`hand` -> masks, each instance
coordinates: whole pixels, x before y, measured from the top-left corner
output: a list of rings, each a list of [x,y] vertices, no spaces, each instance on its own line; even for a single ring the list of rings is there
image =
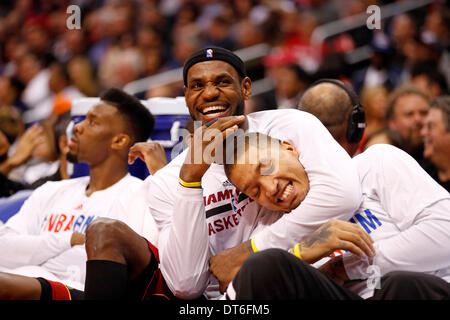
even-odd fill
[[[250,240],[235,247],[228,249],[223,250],[216,255],[210,258],[210,272],[218,279],[220,292],[224,293],[229,283],[233,279],[243,263],[249,255],[253,253],[251,247]]]
[[[33,149],[40,143],[42,142],[42,138],[43,130],[41,126],[36,123],[25,131],[23,135],[20,138],[15,152],[9,159],[10,164],[16,167],[21,165],[27,161],[31,157]]]
[[[347,250],[361,257],[373,257],[374,253],[373,242],[371,238],[359,225],[341,220],[333,219],[323,225],[308,237],[304,241],[300,243],[299,250],[304,262],[313,263],[339,249]]]
[[[234,133],[238,128],[238,124],[245,120],[245,116],[230,116],[228,117],[218,118],[217,121],[208,127],[204,125],[195,130],[190,143],[190,147],[183,165],[180,170],[180,178],[187,182],[200,182],[204,174],[208,169],[216,156],[215,152],[227,137]]]
[[[81,245],[85,244],[85,235],[81,233],[77,232],[73,232],[72,234],[71,241],[70,243],[72,247],[76,245]]]
[[[162,168],[168,163],[165,152],[164,148],[160,144],[156,142],[139,142],[132,146],[129,151],[128,158],[128,163],[131,164],[138,158],[144,161],[151,175],[152,175]]]

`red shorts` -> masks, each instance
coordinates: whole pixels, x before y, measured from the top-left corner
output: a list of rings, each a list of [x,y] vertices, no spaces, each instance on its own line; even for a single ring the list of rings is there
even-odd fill
[[[152,255],[150,263],[137,278],[132,280],[129,284],[126,291],[124,299],[131,300],[159,300],[157,299],[171,300],[175,298],[166,283],[159,268],[159,256],[158,249],[146,239],[149,249]],[[80,291],[69,288],[60,282],[50,281],[45,279],[51,288],[51,300],[72,300],[73,296],[72,291]]]
[[[147,240],[148,245],[150,250],[152,254],[152,260],[156,258],[157,265],[156,269],[149,267],[153,265],[152,263],[144,270],[143,274],[148,273],[147,276],[143,275],[147,280],[146,288],[142,297],[142,300],[151,300],[158,297],[162,297],[170,300],[174,298],[174,297],[171,291],[168,287],[162,275],[161,271],[159,267],[159,256],[158,249],[154,246]],[[149,276],[150,272],[152,276]],[[141,276],[137,277],[140,278]]]

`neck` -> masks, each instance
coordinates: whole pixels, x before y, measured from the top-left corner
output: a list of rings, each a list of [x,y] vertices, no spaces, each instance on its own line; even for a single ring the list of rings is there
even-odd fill
[[[123,178],[128,172],[128,167],[127,163],[122,161],[121,163],[110,164],[106,163],[98,166],[90,166],[90,179],[89,184],[86,190],[86,195],[89,196],[93,193],[97,191],[103,190],[113,185]]]
[[[437,170],[437,174],[440,181],[449,181],[450,179],[450,163],[448,155],[444,155],[443,157],[433,157],[432,162],[435,166]]]

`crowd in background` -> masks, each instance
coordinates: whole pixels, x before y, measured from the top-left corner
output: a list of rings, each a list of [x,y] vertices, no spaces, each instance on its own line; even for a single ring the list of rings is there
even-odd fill
[[[60,147],[55,128],[70,109],[72,99],[98,96],[106,89],[112,87],[122,88],[130,82],[180,67],[192,53],[206,46],[220,46],[233,51],[265,43],[272,48],[269,54],[247,68],[253,80],[266,77],[274,84],[270,89],[253,97],[246,107],[247,112],[278,108],[296,108],[303,93],[313,81],[319,78],[338,78],[353,86],[366,110],[367,127],[361,146],[361,152],[377,134],[378,141],[393,143],[408,151],[448,190],[450,179],[450,142],[443,142],[440,156],[423,144],[423,140],[433,141],[431,120],[425,122],[429,109],[437,97],[448,95],[450,80],[450,12],[446,1],[438,0],[433,3],[382,21],[381,29],[368,29],[366,25],[339,34],[319,43],[313,42],[311,36],[318,26],[364,12],[370,4],[387,5],[397,1],[345,0],[104,0],[61,1],[57,0],[13,0],[0,3],[0,174],[16,182],[28,185],[58,170],[60,154],[64,152],[64,146]],[[138,97],[145,98],[159,96],[176,97],[184,94],[181,81],[150,89]],[[67,7],[73,3],[81,9],[81,28],[69,30],[67,26]],[[357,63],[350,63],[346,56],[362,46],[369,47],[369,57]],[[450,134],[448,100],[441,109],[445,129],[441,135]],[[412,105],[410,114],[400,118],[398,105]],[[34,150],[41,144],[50,149],[45,156]],[[26,175],[27,169],[39,164],[39,168]]]

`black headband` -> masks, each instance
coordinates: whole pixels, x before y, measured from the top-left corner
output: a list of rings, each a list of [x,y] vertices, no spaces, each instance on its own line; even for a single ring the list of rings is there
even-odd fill
[[[187,73],[190,67],[195,64],[200,62],[214,60],[220,60],[228,63],[233,66],[238,73],[242,78],[246,77],[246,72],[244,63],[237,55],[230,51],[226,49],[218,47],[211,47],[202,49],[192,54],[186,61],[184,65],[183,73],[183,77],[184,85],[187,86]]]

